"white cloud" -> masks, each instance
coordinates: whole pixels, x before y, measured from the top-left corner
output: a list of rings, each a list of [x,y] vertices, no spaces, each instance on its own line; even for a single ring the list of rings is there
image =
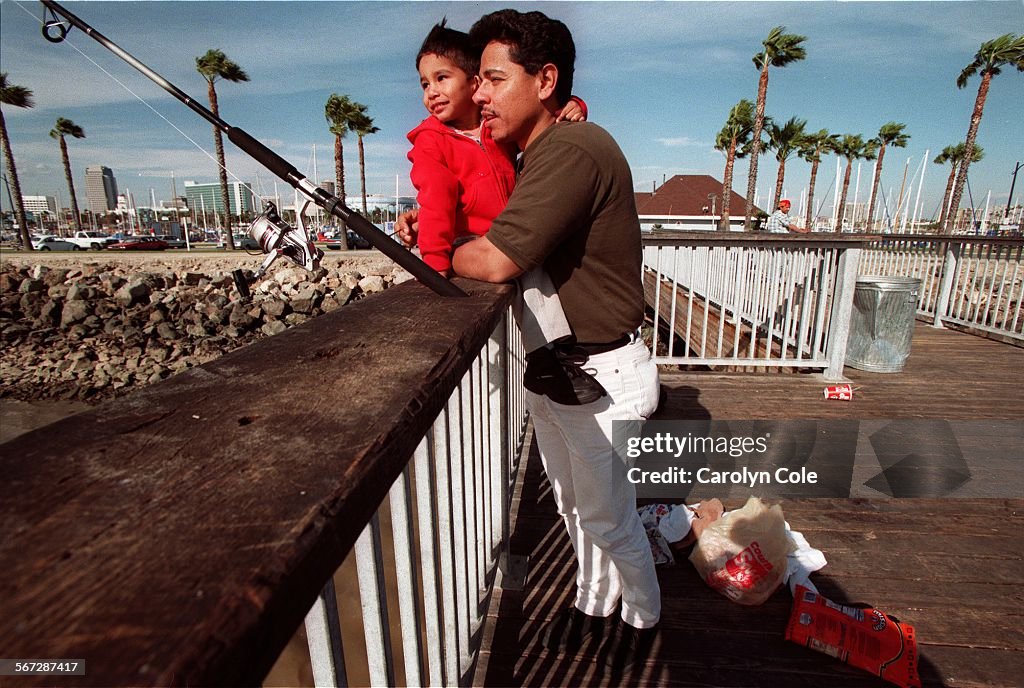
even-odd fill
[[[679,137],[661,138],[655,139],[665,147],[707,147],[712,145],[706,142],[697,140],[687,136],[683,136]]]

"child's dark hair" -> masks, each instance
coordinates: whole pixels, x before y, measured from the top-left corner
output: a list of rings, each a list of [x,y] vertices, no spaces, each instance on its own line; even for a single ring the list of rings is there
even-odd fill
[[[574,65],[576,53],[571,33],[565,24],[536,11],[525,13],[507,9],[487,14],[475,23],[470,31],[470,36],[481,52],[486,43],[494,41],[510,46],[509,54],[513,61],[522,66],[529,75],[536,75],[545,64],[552,63],[559,69],[555,95],[561,105],[568,103],[572,90]]]
[[[470,39],[469,34],[448,28],[446,24],[446,17],[441,22],[433,27],[425,39],[416,57],[416,66],[418,70],[421,59],[428,54],[434,54],[450,60],[471,78],[479,73],[480,51]]]

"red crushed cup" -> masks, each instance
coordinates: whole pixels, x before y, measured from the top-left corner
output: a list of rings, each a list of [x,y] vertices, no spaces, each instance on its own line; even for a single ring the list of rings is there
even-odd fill
[[[823,391],[824,399],[852,400],[853,396],[853,387],[849,384],[839,384],[825,387]]]

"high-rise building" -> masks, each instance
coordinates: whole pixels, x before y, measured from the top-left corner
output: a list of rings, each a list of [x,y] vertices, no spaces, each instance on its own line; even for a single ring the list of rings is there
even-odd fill
[[[104,166],[96,165],[86,167],[86,191],[89,210],[94,213],[104,213],[116,209],[118,192],[116,180],[111,169]]]
[[[25,211],[37,216],[48,213],[56,216],[57,212],[56,200],[53,196],[37,195],[23,195],[22,198]]]
[[[219,183],[197,183],[193,181],[184,181],[188,207],[194,212],[200,213],[223,212],[224,206]],[[253,211],[253,191],[250,184],[239,182],[228,182],[228,199],[232,215],[240,215],[244,213]]]

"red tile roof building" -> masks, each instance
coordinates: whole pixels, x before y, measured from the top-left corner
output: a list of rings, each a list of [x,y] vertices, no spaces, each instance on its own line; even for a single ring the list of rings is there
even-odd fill
[[[656,224],[660,224],[667,229],[715,229],[721,213],[722,203],[722,182],[709,175],[676,175],[651,192],[636,192],[635,197],[641,225],[645,230]],[[735,230],[742,230],[745,208],[745,198],[731,190],[730,209],[730,227]],[[754,216],[763,211],[755,206]]]

